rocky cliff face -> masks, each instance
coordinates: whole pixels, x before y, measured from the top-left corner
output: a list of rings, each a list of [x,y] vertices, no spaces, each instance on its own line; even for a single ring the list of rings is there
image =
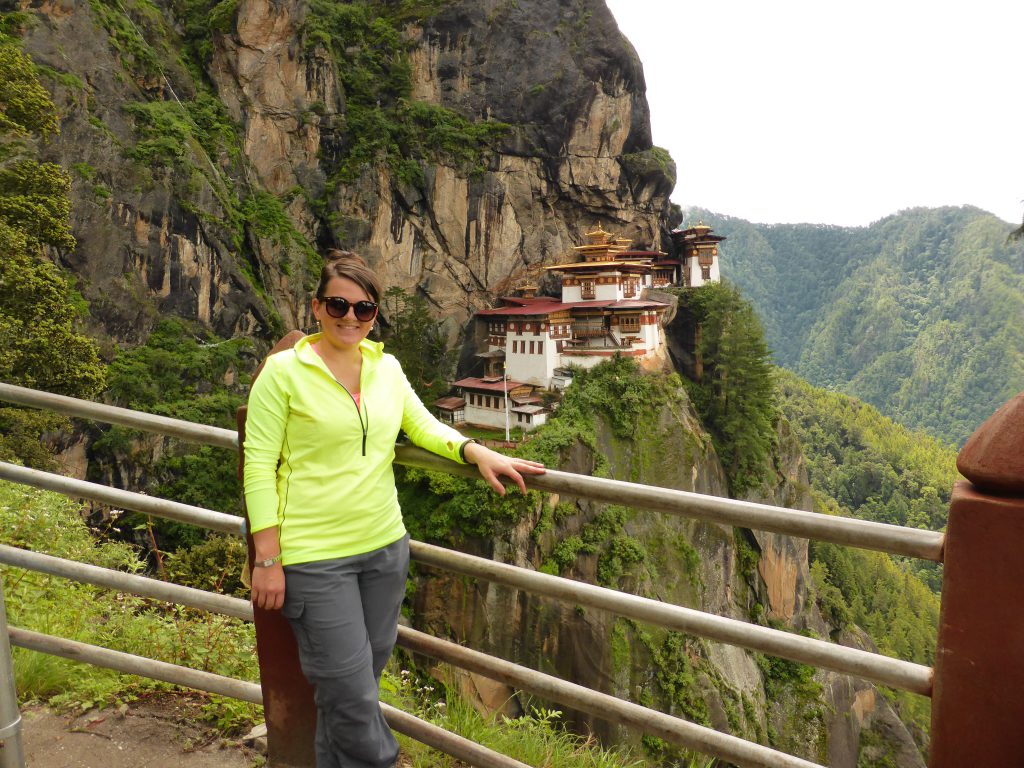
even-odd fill
[[[889,756],[904,768],[925,768],[910,735],[888,703],[870,683],[771,659],[736,647],[669,632],[608,614],[437,571],[420,577],[415,597],[415,621],[422,628],[557,676],[834,767],[855,768],[860,757]],[[459,540],[460,549],[531,569],[546,571],[725,616],[827,638],[831,632],[814,602],[809,571],[807,541],[584,500],[549,497],[495,538]],[[713,495],[728,496],[725,473],[683,390],[670,387],[668,397],[650,408],[633,437],[622,438],[603,415],[596,416],[596,443],[578,442],[565,451],[561,469]],[[809,510],[813,504],[799,447],[783,421],[779,428],[779,461],[773,484],[749,500]],[[515,691],[471,675],[455,676],[464,691],[477,697],[481,707],[517,714]],[[615,742],[636,742],[639,736],[582,713],[568,713],[576,727]],[[836,639],[854,647],[870,647],[866,636],[846,633]],[[565,544],[576,540],[585,542],[565,556]]]
[[[273,336],[285,327],[307,326],[307,295],[317,247],[338,245],[362,252],[379,271],[386,284],[422,291],[446,322],[452,339],[459,341],[472,311],[489,303],[494,290],[531,265],[561,257],[596,223],[654,248],[661,245],[675,168],[665,154],[652,150],[642,68],[601,0],[550,3],[545,0],[427,3],[420,15],[397,18],[391,3],[366,4],[384,13],[397,36],[388,76],[402,77],[398,110],[425,103],[474,124],[502,122],[508,128],[476,149],[476,162],[468,168],[457,134],[443,152],[403,145],[354,162],[352,152],[371,133],[344,78],[363,60],[323,28],[324,9],[296,0],[242,0],[227,14],[223,4],[61,0],[40,6],[25,33],[26,48],[47,71],[62,114],[61,137],[49,147],[49,158],[75,170],[73,228],[79,246],[60,258],[77,276],[100,330],[116,341],[138,342],[161,312],[192,318],[224,335]],[[378,99],[374,118],[386,121],[396,113]],[[193,14],[212,14],[205,25]]]

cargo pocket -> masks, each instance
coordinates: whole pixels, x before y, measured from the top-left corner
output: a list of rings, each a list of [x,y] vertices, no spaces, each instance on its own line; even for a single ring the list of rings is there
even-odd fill
[[[282,606],[281,611],[282,615],[291,622],[300,619],[304,611],[304,602],[300,599],[295,599],[289,600],[286,593],[286,598]]]
[[[286,598],[281,610],[282,616],[287,619],[296,640],[301,668],[308,677],[313,655],[313,649],[308,630],[304,625],[303,619],[305,612],[305,602],[300,599],[289,600],[286,592]]]

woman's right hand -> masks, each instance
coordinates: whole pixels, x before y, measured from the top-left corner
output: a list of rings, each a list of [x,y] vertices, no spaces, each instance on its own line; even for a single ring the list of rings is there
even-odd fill
[[[253,567],[251,575],[251,599],[254,607],[270,610],[279,610],[283,604],[285,592],[285,576],[281,562],[276,562],[268,567]]]

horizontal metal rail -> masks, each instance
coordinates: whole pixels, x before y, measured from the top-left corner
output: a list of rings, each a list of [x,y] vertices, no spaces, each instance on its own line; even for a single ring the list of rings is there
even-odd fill
[[[555,576],[544,574],[412,540],[411,556],[419,562],[558,599],[608,611],[644,622],[851,675],[927,696],[932,694],[932,670],[928,667],[789,633]],[[217,529],[241,535],[244,522],[235,517],[125,491],[116,491],[119,506],[163,516],[165,508],[173,512],[175,520],[200,524],[207,519],[230,522],[231,526]],[[113,490],[100,485],[70,479],[44,472],[0,463],[0,477],[85,498],[100,498]]]
[[[931,696],[933,670],[928,667],[841,645],[748,623],[605,588],[533,571],[457,552],[414,540],[411,544],[411,554],[417,562],[584,606],[604,610],[643,622],[858,677],[925,696]]]
[[[154,579],[147,577],[68,560],[5,545],[0,545],[0,564],[34,571],[171,603],[175,603],[252,622],[254,609],[249,601]]]
[[[116,508],[132,510],[186,523],[194,524],[220,532],[242,536],[245,532],[245,520],[239,517],[173,501],[148,496],[144,494],[121,490],[98,484],[66,477],[61,475],[22,467],[0,461],[0,480],[7,480],[66,495],[100,502]]]
[[[10,626],[8,630],[12,645],[126,673],[149,678],[246,701],[255,704],[263,704],[263,698],[260,685],[147,658]]]
[[[551,470],[545,475],[526,477],[527,488],[667,513],[722,524],[744,527],[941,562],[944,537],[941,533],[779,507]],[[231,431],[0,383],[0,398],[23,405],[54,410],[68,415],[111,422],[162,434],[167,434],[198,443],[233,449],[238,449],[237,434]],[[396,463],[473,478],[479,477],[474,467],[455,463],[413,446],[397,446]]]
[[[386,720],[392,729],[477,768],[532,768],[526,764],[513,758],[485,747],[473,741],[416,717],[382,702],[380,705]]]
[[[258,704],[264,703],[260,685],[112,650],[17,628],[9,627],[10,644],[23,648],[191,688]],[[381,702],[381,708],[390,727],[395,730],[478,768],[530,768],[526,764],[485,747]]]
[[[0,399],[21,405],[54,411],[65,415],[111,423],[203,444],[237,450],[238,444],[237,433],[233,430],[219,428],[94,402],[40,391],[0,382]]]
[[[714,755],[745,768],[821,768],[816,764],[591,689],[401,626],[398,630],[398,644],[410,651],[430,656],[466,670],[478,673],[549,700],[658,737],[682,747]],[[254,609],[249,601],[164,582],[142,576],[120,572],[6,546],[0,546],[0,563],[67,578],[134,594],[228,615],[251,621]]]
[[[552,470],[544,474],[525,476],[527,488],[602,502],[656,511],[716,523],[755,529],[941,562],[944,537],[941,533],[725,498]],[[396,463],[473,478],[479,477],[475,467],[460,465],[413,446],[398,446],[396,450]]]
[[[715,756],[743,768],[823,768],[818,764],[636,704],[460,646],[400,625],[398,644],[404,648],[447,662],[462,669],[477,673],[560,704],[589,713],[609,722],[627,726],[688,749]]]

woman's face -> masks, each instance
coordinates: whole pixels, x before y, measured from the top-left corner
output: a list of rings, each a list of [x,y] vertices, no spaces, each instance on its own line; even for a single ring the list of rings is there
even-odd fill
[[[332,346],[343,349],[351,348],[358,345],[369,333],[374,323],[375,315],[364,321],[357,318],[354,305],[361,301],[372,301],[371,297],[354,281],[341,277],[334,277],[328,283],[324,291],[324,299],[312,298],[312,309],[315,317],[320,322],[324,340]],[[341,298],[347,300],[349,305],[344,317],[334,317],[328,310],[328,299]]]

